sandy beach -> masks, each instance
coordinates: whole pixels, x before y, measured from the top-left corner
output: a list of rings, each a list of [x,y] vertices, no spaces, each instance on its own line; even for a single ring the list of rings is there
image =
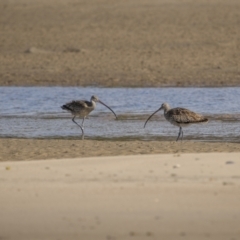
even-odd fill
[[[0,138],[0,240],[35,240],[70,239],[93,240],[164,239],[171,240],[186,239],[240,240],[240,176],[239,172],[240,156],[240,144],[228,142],[210,142],[186,140],[182,142],[162,141],[118,140],[42,139]],[[240,86],[240,0],[223,1],[219,0],[126,0],[121,1],[99,0],[0,0],[0,86],[79,86],[114,87],[199,87],[211,87]]]
[[[219,0],[170,0],[135,0],[127,1],[93,0],[89,1],[63,0],[0,0],[0,7],[1,22],[0,27],[0,86],[57,86],[96,86],[119,87],[207,86],[240,86],[240,33],[239,29],[240,15],[240,1],[236,0],[223,1]]]
[[[97,239],[101,240],[132,239],[163,239],[176,240],[181,239],[198,240],[202,239],[223,240],[230,239],[238,240],[240,236],[240,176],[239,171],[240,153],[211,153],[199,154],[184,154],[138,155],[132,156],[104,157],[46,160],[26,162],[0,162],[0,185],[1,193],[0,224],[1,228],[0,235],[1,240],[16,239],[23,240],[42,239],[79,239],[90,240]]]

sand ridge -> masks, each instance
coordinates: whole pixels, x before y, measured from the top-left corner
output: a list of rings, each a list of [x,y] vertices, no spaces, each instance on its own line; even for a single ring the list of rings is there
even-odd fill
[[[0,141],[0,161],[38,160],[36,159],[70,158],[102,156],[117,156],[146,154],[187,153],[200,153],[204,152],[208,153],[213,152],[240,152],[240,143],[211,142],[189,141],[184,139],[183,142],[167,141],[143,141],[137,140],[123,141],[103,140],[103,141],[87,139],[83,141],[80,139],[26,139],[3,138]]]
[[[85,1],[65,0],[37,0],[33,1],[25,0],[2,0],[0,4],[1,23],[0,46],[0,86],[57,86],[91,86],[124,87],[203,86],[240,86],[240,34],[239,30],[240,14],[240,2],[236,0],[223,1],[219,0],[189,0],[185,1],[173,0],[169,1],[143,0],[120,1],[100,0]]]

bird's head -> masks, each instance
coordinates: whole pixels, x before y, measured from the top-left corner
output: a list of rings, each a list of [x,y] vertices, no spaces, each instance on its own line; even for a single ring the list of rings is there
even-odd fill
[[[91,98],[91,101],[98,102],[99,102],[99,98],[96,96],[94,94]]]
[[[168,111],[170,109],[170,105],[167,103],[163,103],[159,109],[160,110]]]
[[[117,120],[117,116],[113,110],[98,98],[98,97],[93,95],[91,98],[91,102],[92,101],[96,103],[97,102],[103,105],[109,109],[111,112],[112,110],[112,112],[115,116]]]

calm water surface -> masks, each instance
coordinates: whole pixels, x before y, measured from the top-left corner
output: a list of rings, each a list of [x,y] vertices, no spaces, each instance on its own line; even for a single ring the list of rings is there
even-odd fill
[[[119,120],[115,120],[114,115],[106,108],[99,103],[96,108],[85,122],[85,137],[89,139],[139,139],[146,140],[151,139],[168,140],[174,140],[178,133],[178,128],[168,123],[163,116],[163,112],[160,112],[148,122],[147,127],[143,128],[144,123],[148,116],[154,111],[158,109],[163,102],[167,102],[173,107],[184,107],[205,115],[211,120],[208,124],[198,125],[193,125],[184,129],[184,139],[195,139],[201,141],[223,141],[240,142],[240,88],[127,88],[97,88],[65,87],[0,87],[0,137],[48,138],[80,138],[81,131],[71,120],[71,115],[60,108],[60,106],[72,100],[84,99],[89,100],[92,95],[96,95],[113,109],[119,117]]]

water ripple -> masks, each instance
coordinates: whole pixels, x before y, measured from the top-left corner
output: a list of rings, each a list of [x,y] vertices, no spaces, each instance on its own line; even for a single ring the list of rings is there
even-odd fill
[[[81,135],[78,127],[72,123],[70,114],[62,110],[60,106],[74,99],[85,99],[89,100],[92,95],[96,95],[104,102],[114,109],[120,119],[117,122],[110,111],[99,104],[86,121],[85,128],[86,138],[97,139],[138,139],[147,140],[151,139],[162,140],[174,140],[178,132],[177,128],[169,124],[164,118],[162,111],[155,115],[144,130],[143,125],[148,116],[154,111],[158,109],[163,102],[167,102],[173,107],[184,107],[203,114],[211,120],[207,125],[197,125],[184,129],[184,138],[189,139],[193,139],[215,141],[233,141],[238,142],[240,130],[240,88],[127,88],[92,88],[70,87],[0,87],[0,98],[1,102],[0,115],[0,137],[50,138],[77,138]]]

